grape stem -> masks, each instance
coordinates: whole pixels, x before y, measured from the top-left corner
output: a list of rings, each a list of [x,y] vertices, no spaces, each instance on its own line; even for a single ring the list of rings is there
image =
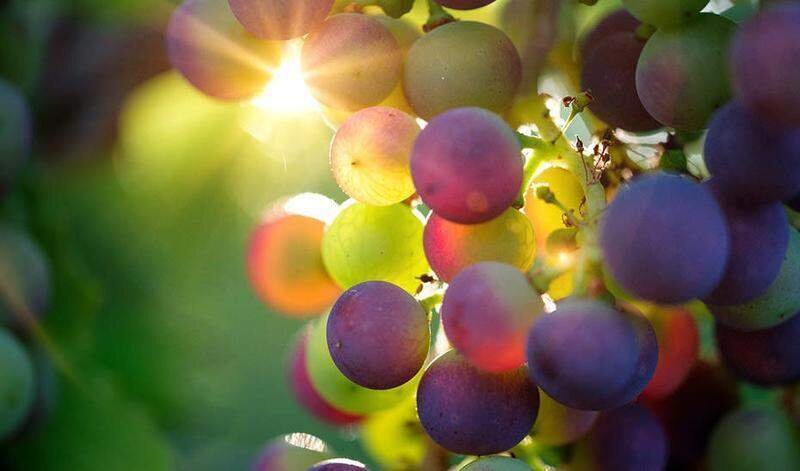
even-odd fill
[[[457,19],[447,12],[439,3],[434,0],[427,0],[429,15],[428,19],[423,26],[424,32],[429,32],[435,28],[451,22],[457,21]]]

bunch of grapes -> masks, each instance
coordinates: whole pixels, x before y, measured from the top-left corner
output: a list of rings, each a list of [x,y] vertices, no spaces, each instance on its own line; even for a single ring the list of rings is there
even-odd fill
[[[414,20],[414,0],[187,0],[174,12],[167,36],[173,65],[201,91],[223,100],[247,100],[264,87],[280,57],[281,41],[301,40],[303,80],[335,131],[330,148],[331,176],[350,199],[340,206],[321,195],[303,194],[277,203],[254,231],[246,257],[253,290],[273,309],[297,318],[313,318],[294,339],[287,378],[299,402],[323,422],[359,430],[365,448],[382,469],[522,470],[527,469],[623,470],[704,469],[716,470],[800,470],[800,445],[796,428],[800,357],[800,107],[800,3],[738,2],[727,10],[708,0],[622,0],[622,10],[595,0],[428,0],[428,21]],[[264,471],[367,469],[362,463],[336,458],[323,441],[295,433],[269,443],[253,469]],[[447,11],[485,8],[500,13],[494,23],[460,20]]]

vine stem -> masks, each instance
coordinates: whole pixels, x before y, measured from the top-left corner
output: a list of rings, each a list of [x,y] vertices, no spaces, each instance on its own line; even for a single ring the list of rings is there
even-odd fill
[[[429,15],[428,19],[423,26],[424,32],[429,32],[437,27],[457,20],[451,15],[435,0],[427,0]]]

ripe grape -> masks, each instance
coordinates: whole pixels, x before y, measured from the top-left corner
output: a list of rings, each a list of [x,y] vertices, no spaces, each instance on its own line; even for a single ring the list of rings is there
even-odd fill
[[[355,383],[368,388],[383,390],[397,387],[411,380],[420,370],[427,356],[430,340],[430,329],[427,314],[418,301],[401,288],[383,281],[372,281],[359,284],[347,290],[337,301],[330,313],[327,325],[327,342],[334,363],[346,377]]]
[[[525,363],[525,344],[528,332],[536,317],[544,308],[542,300],[522,273],[516,267],[496,262],[482,262],[464,269],[452,280],[445,294],[441,312],[444,329],[452,345],[474,365],[483,370],[493,372],[501,372],[515,369]]]
[[[584,191],[580,181],[574,174],[564,168],[552,167],[545,170],[535,178],[531,187],[526,193],[524,212],[533,225],[537,243],[537,250],[546,251],[546,242],[550,235],[557,230],[565,228],[564,213],[560,208],[537,197],[537,188],[541,186],[547,186],[561,204],[576,215],[579,215],[584,197]]]
[[[246,32],[231,12],[227,2],[219,0],[185,0],[173,13],[166,34],[168,55],[173,66],[193,85],[207,95],[224,100],[237,101],[253,97],[265,87],[280,59],[280,44],[259,39]]]
[[[523,164],[520,145],[514,133],[500,117],[488,111],[478,108],[459,108],[445,113],[432,120],[417,138],[411,157],[411,173],[418,193],[422,199],[436,214],[450,221],[465,224],[474,224],[488,221],[498,216],[508,209],[517,197],[522,183]]]
[[[309,471],[369,471],[365,465],[356,461],[348,459],[339,458],[324,461],[316,464],[307,470]]]
[[[593,98],[588,108],[599,118],[610,126],[633,132],[643,132],[655,130],[662,126],[645,109],[636,92],[636,72],[638,61],[645,43],[632,32],[621,32],[602,38],[600,43],[587,48],[583,61],[583,68],[581,78],[582,89],[590,92]]]
[[[3,399],[0,408],[0,440],[6,438],[22,424],[29,412],[34,401],[35,389],[34,369],[30,357],[23,347],[7,330],[0,328],[0,395]]]
[[[40,249],[26,234],[8,226],[0,226],[0,325],[19,331],[25,330],[29,323],[43,316],[50,304],[50,276],[48,263]]]
[[[666,397],[673,393],[687,377],[698,357],[700,344],[699,335],[697,325],[692,315],[689,311],[680,308],[668,309],[658,308],[647,317],[654,327],[658,341],[659,351],[658,362],[653,376],[642,394],[646,399],[655,400]]]
[[[326,333],[327,315],[316,321],[310,333],[306,360],[309,377],[314,388],[325,400],[337,409],[351,414],[366,415],[393,407],[412,394],[418,384],[418,377],[411,381],[397,388],[385,390],[379,390],[367,389],[352,382],[343,375],[333,361],[328,346]]]
[[[585,435],[592,428],[599,412],[574,409],[563,405],[551,398],[546,393],[540,392],[540,404],[539,413],[531,435],[537,443],[552,446],[559,446],[572,443]]]
[[[600,232],[600,241],[606,266],[612,276],[624,290],[643,299],[663,303],[678,303],[708,296],[722,278],[729,254],[729,233],[722,211],[711,193],[704,187],[680,176],[664,174],[655,174],[637,178],[625,189],[619,192],[603,215]]]
[[[728,73],[728,48],[735,24],[720,16],[712,14],[701,14],[696,18],[675,28],[658,30],[648,41],[643,50],[637,67],[636,78],[636,88],[642,103],[651,116],[663,124],[684,131],[702,130],[714,111],[726,103],[731,95]]]
[[[764,294],[752,301],[740,305],[728,306],[707,305],[717,321],[736,330],[751,331],[770,328],[788,320],[791,316],[800,311],[800,292],[797,288],[800,284],[800,234],[795,230],[790,230],[789,246],[784,257],[780,271],[775,280]]]
[[[782,204],[776,203],[753,207],[746,207],[724,201],[713,180],[709,186],[715,193],[725,215],[731,238],[730,249],[731,253],[722,279],[713,292],[704,299],[708,302],[717,305],[739,305],[750,301],[764,294],[777,278],[786,255],[789,242],[790,229],[786,212]]]
[[[328,271],[336,282],[345,289],[362,282],[375,280],[391,282],[412,293],[416,291],[420,283],[418,277],[428,272],[429,268],[425,259],[422,243],[423,224],[419,218],[408,206],[401,204],[379,207],[359,203],[355,203],[344,208],[326,231],[323,238],[322,251],[323,260]]]
[[[502,456],[493,456],[489,457],[483,457],[471,462],[462,468],[461,471],[530,471],[531,468],[524,462],[510,457]]]
[[[764,10],[744,23],[734,39],[731,52],[731,59],[733,67],[733,81],[741,99],[761,117],[790,126],[800,126],[800,91],[797,86],[800,81],[800,5],[785,3]]]
[[[643,406],[636,404],[630,404],[623,407],[601,413],[585,441],[578,445],[572,469],[579,471],[585,470],[608,471],[659,471],[664,469],[667,463],[668,445],[666,434],[656,418]]]
[[[330,163],[333,175],[340,188],[351,197],[363,203],[380,206],[402,202],[415,192],[410,172],[409,161],[414,142],[421,129],[414,118],[401,111],[387,107],[372,107],[360,111],[351,116],[338,130],[331,144]]]
[[[280,312],[293,317],[303,317],[316,316],[329,307],[341,292],[328,274],[323,264],[321,250],[324,231],[324,222],[311,217],[294,214],[289,214],[279,210],[273,213],[255,229],[251,237],[247,255],[248,274],[252,287],[265,303]]]
[[[496,0],[437,0],[437,3],[445,7],[460,10],[469,10],[479,8],[487,5],[494,2]]]
[[[268,442],[251,471],[289,471],[304,470],[323,460],[333,458],[333,454],[327,444],[317,437],[303,433],[293,433],[275,439]]]
[[[667,27],[674,26],[688,21],[701,11],[709,2],[709,0],[622,0],[623,5],[637,18],[643,22],[662,28]]]
[[[441,26],[417,40],[410,50],[406,60],[403,84],[406,96],[415,112],[423,119],[429,120],[450,109],[475,106],[498,112],[506,110],[511,104],[521,80],[521,62],[518,52],[508,37],[500,30],[486,24],[468,21],[458,21]]]
[[[619,33],[629,33],[634,34],[641,23],[625,9],[619,9],[607,15],[601,20],[580,40],[579,45],[581,56],[584,57],[594,48],[599,45],[607,38],[615,35]]]
[[[800,129],[785,129],[767,124],[751,112],[740,102],[734,101],[718,111],[711,120],[705,143],[704,152],[705,161],[714,179],[714,184],[727,199],[740,201],[751,204],[782,201],[795,195],[800,187]]]
[[[29,108],[25,99],[17,88],[4,80],[0,79],[0,124],[0,164],[0,198],[8,193],[13,185],[22,168],[29,157],[32,137],[32,122]]]
[[[582,410],[602,410],[618,407],[635,399],[644,388],[654,372],[658,357],[658,348],[655,334],[649,322],[640,315],[620,312],[598,301],[569,299],[562,302],[553,313],[539,316],[530,332],[527,347],[527,358],[532,380],[548,395],[563,405]]]
[[[305,81],[315,98],[323,104],[332,108],[353,111],[378,104],[388,97],[400,80],[402,72],[402,54],[398,42],[389,30],[376,19],[367,15],[350,13],[335,15],[329,18],[305,40],[301,55],[301,62]]]
[[[749,407],[733,412],[725,417],[714,432],[709,448],[709,458],[708,462],[710,471],[747,471],[756,470],[789,471],[800,469],[800,449],[796,446],[800,438],[793,424],[780,412],[765,408]]]
[[[337,409],[327,402],[316,390],[312,384],[309,375],[307,363],[308,339],[311,329],[310,327],[302,330],[297,336],[288,361],[288,382],[297,401],[316,418],[324,422],[336,425],[346,425],[361,421],[364,417],[343,412]]]
[[[360,437],[365,449],[374,460],[378,462],[382,469],[392,469],[401,463],[409,469],[419,469],[426,455],[429,445],[429,440],[417,418],[414,397],[409,397],[397,406],[391,409],[373,414],[366,418],[360,428]]]
[[[450,350],[432,362],[421,379],[417,395],[417,407],[420,421],[430,437],[442,447],[455,453],[470,455],[486,455],[508,450],[520,442],[530,430],[536,419],[539,401],[537,389],[530,383],[524,366],[512,371],[501,373],[483,372],[468,362],[466,358],[454,350]]]
[[[231,9],[239,21],[251,34],[265,39],[286,40],[303,36],[324,21],[333,6],[334,0],[306,0],[301,2],[288,0],[228,0]]]
[[[522,213],[515,209],[508,209],[498,217],[484,223],[467,225],[451,222],[432,213],[425,227],[423,238],[426,257],[433,270],[442,281],[449,281],[465,268],[476,263],[486,261],[494,261],[506,263],[515,267],[522,271],[527,271],[534,261],[535,243],[534,232],[531,223]]]
[[[792,318],[781,324],[764,330],[748,332],[736,331],[720,323],[716,323],[716,332],[717,344],[724,363],[738,376],[752,383],[766,386],[790,384],[800,379],[800,322],[800,316],[796,312]]]

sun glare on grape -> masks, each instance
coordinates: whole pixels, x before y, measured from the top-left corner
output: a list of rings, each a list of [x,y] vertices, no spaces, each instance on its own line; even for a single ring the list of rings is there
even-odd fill
[[[292,114],[300,114],[318,110],[318,105],[304,82],[300,58],[300,52],[301,44],[297,42],[289,42],[285,47],[281,63],[273,72],[271,80],[262,92],[250,101],[258,109],[271,113]]]

